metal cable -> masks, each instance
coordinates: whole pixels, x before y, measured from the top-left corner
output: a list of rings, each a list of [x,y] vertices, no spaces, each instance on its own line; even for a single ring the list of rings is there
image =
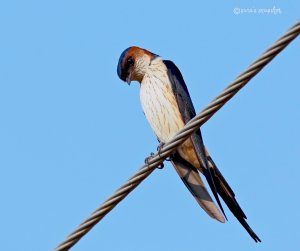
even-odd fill
[[[68,250],[73,246],[107,214],[122,200],[144,180],[148,176],[152,173],[155,168],[162,164],[166,157],[170,156],[176,149],[183,142],[194,132],[210,118],[230,99],[256,75],[266,65],[288,45],[293,40],[300,34],[300,20],[295,25],[288,30],[285,35],[284,35],[257,60],[249,66],[247,70],[237,77],[237,79],[232,83],[217,97],[199,114],[197,115],[185,125],[185,127],[176,134],[173,139],[168,142],[154,155],[150,158],[148,164],[143,165],[139,171],[133,176],[122,186],[95,211],[72,233],[54,250],[57,251],[63,251]]]

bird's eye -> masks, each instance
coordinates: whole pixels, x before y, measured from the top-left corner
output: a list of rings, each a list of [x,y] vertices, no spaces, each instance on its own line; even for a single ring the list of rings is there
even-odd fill
[[[134,64],[134,59],[131,57],[130,57],[127,59],[127,63],[129,66],[133,66]]]

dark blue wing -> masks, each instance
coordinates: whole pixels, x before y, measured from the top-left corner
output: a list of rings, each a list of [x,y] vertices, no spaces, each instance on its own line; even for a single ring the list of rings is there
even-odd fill
[[[203,173],[207,180],[209,185],[220,208],[225,217],[226,217],[218,196],[218,194],[221,196],[230,210],[242,225],[246,229],[249,234],[256,242],[261,241],[251,228],[246,221],[246,216],[239,205],[235,198],[235,195],[229,185],[226,181],[205,149],[200,129],[191,136],[192,141],[197,153],[199,161],[203,169]],[[196,114],[187,88],[182,76],[179,70],[176,66],[172,61],[165,60],[164,62],[168,70],[168,76],[179,107],[180,112],[185,123],[192,119]]]
[[[177,67],[173,62],[168,60],[163,61],[166,66],[168,70],[168,76],[171,83],[173,92],[176,98],[177,103],[184,122],[185,124],[190,120],[196,115],[194,107],[186,85],[183,78],[181,73]],[[203,169],[203,173],[206,178],[208,183],[219,206],[226,219],[226,216],[218,196],[217,190],[215,185],[211,171],[209,167],[205,152],[205,149],[200,129],[191,136],[192,141],[198,156],[199,161]]]

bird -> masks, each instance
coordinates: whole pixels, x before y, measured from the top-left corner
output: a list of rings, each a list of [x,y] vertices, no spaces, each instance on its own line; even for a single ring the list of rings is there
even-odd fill
[[[161,146],[172,138],[187,122],[193,118],[196,114],[189,92],[182,75],[180,71],[172,61],[163,59],[162,57],[147,50],[136,46],[131,46],[123,51],[120,56],[117,67],[117,73],[120,79],[129,85],[133,81],[137,81],[140,85],[140,101],[145,115]],[[219,197],[220,196],[233,214],[255,242],[261,242],[261,240],[247,223],[245,214],[235,198],[235,194],[214,162],[204,144],[200,129],[199,129],[180,145],[173,154],[170,160],[181,179],[198,203],[207,214],[223,224],[227,218]],[[215,203],[208,191],[200,175],[205,177],[215,199]]]

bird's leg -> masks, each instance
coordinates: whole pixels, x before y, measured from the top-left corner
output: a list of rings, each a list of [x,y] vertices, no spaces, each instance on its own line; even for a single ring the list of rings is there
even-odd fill
[[[149,162],[151,158],[153,158],[154,155],[156,155],[152,152],[151,151],[150,156],[146,157],[144,162],[145,162],[146,165],[149,165]],[[163,169],[164,165],[164,163],[161,163],[157,168],[159,169]]]

